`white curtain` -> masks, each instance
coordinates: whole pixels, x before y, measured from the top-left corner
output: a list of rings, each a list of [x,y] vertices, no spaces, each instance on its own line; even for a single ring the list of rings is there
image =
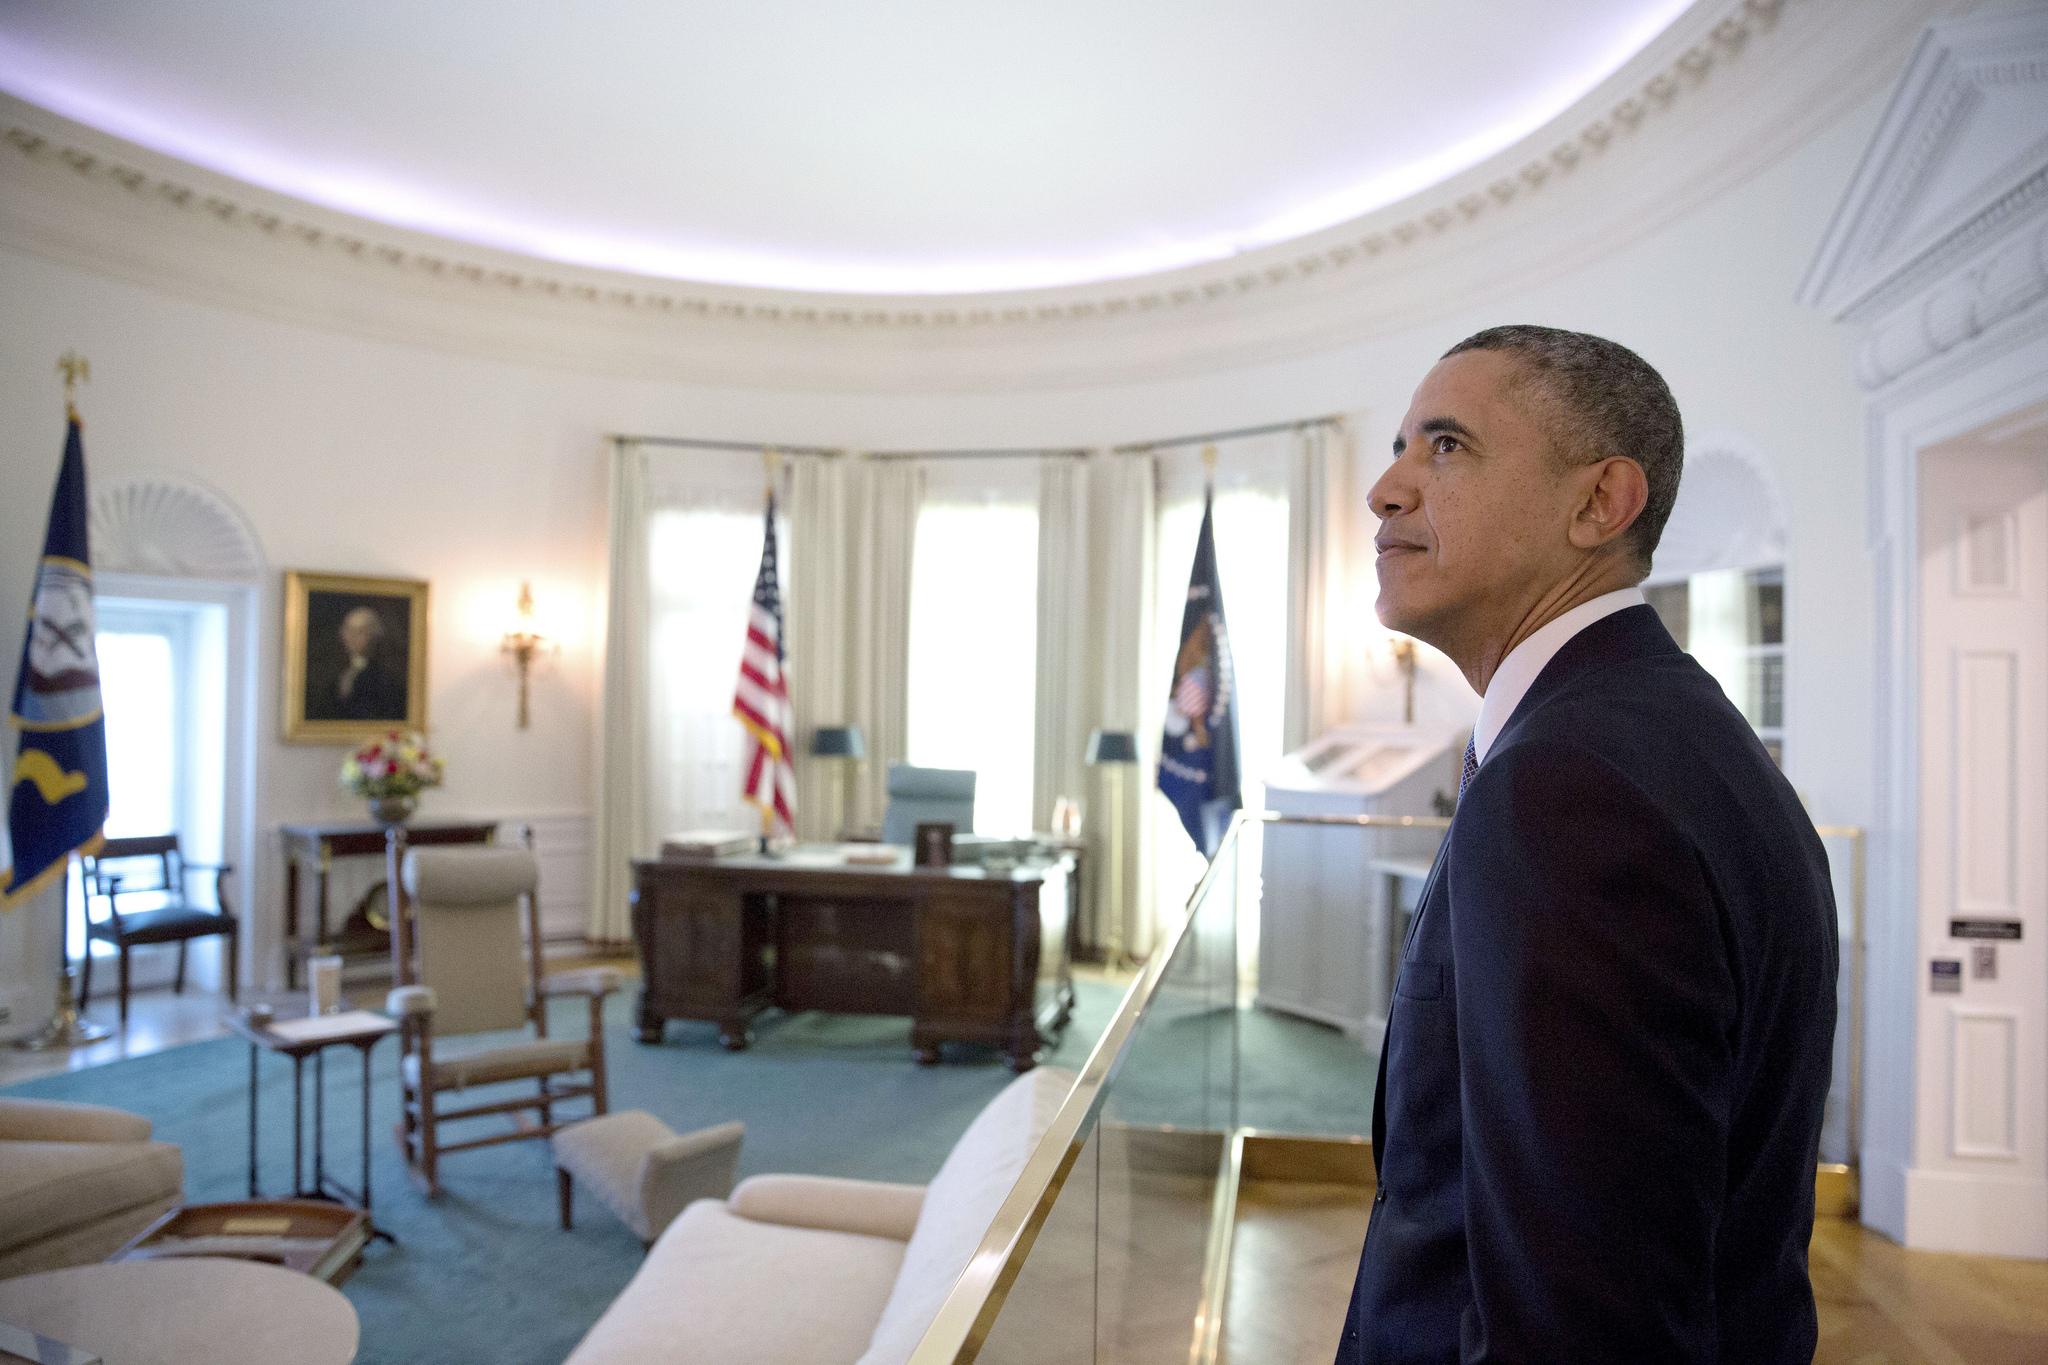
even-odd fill
[[[884,808],[887,763],[907,756],[909,625],[913,551],[925,473],[914,460],[857,460],[848,471],[847,501],[853,513],[848,576],[852,594],[846,618],[849,720],[863,729],[868,757],[857,776],[848,824],[857,828],[879,828]]]
[[[850,513],[848,501],[849,463],[845,458],[797,459],[790,468],[788,499],[789,523],[786,635],[788,651],[797,781],[796,829],[801,840],[830,840],[838,838],[843,771],[838,762],[813,760],[808,752],[816,728],[851,724],[848,622],[852,608]]]
[[[613,481],[604,704],[599,720],[592,938],[616,943],[630,936],[631,860],[654,855],[664,835],[686,829],[758,830],[758,813],[740,796],[744,733],[730,711],[754,581],[762,554],[764,480],[757,456],[703,452],[654,453],[631,447],[619,456]],[[788,544],[787,525],[778,527],[779,543]]]
[[[1092,610],[1093,577],[1090,556],[1088,466],[1081,460],[1065,457],[1043,459],[1039,471],[1036,676],[1032,829],[1048,830],[1056,800],[1085,798],[1089,773],[1084,761],[1084,748],[1091,729],[1103,728],[1100,677],[1090,666],[1101,627]]]
[[[1288,619],[1283,749],[1291,752],[1324,731],[1358,714],[1368,651],[1381,635],[1371,613],[1376,586],[1361,577],[1372,572],[1372,556],[1365,551],[1377,526],[1364,499],[1371,482],[1359,465],[1352,420],[1340,419],[1303,425],[1293,435],[1289,466]]]
[[[617,945],[630,941],[631,859],[639,854],[639,832],[646,823],[648,724],[645,657],[647,609],[646,451],[632,444],[615,446],[609,478],[609,558],[603,687],[594,754],[593,891],[586,934],[594,944]]]
[[[1099,727],[1135,733],[1139,762],[1124,772],[1115,815],[1122,828],[1121,909],[1111,904],[1108,831],[1113,812],[1106,802],[1109,784],[1102,769],[1091,770],[1085,805],[1092,877],[1083,942],[1106,948],[1114,938],[1126,952],[1142,955],[1152,947],[1154,832],[1144,813],[1152,803],[1165,692],[1168,682],[1152,658],[1151,641],[1156,598],[1157,466],[1152,456],[1102,452],[1089,459],[1086,477],[1090,488],[1090,580],[1086,608],[1088,649]]]

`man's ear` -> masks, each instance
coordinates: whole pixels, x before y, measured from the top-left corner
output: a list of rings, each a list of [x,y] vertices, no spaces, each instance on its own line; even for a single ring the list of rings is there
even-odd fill
[[[1633,460],[1617,456],[1586,467],[1581,473],[1583,496],[1569,527],[1569,539],[1576,548],[1591,551],[1610,544],[1624,535],[1642,513],[1648,498],[1647,478],[1641,466]]]

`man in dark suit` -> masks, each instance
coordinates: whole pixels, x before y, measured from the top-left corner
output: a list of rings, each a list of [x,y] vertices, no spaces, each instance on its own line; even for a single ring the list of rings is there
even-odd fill
[[[1811,1361],[1817,1332],[1807,1265],[1818,1136],[1830,1077],[1838,945],[1826,856],[1791,787],[1715,681],[1678,648],[1638,590],[1677,492],[1683,444],[1679,413],[1661,377],[1631,351],[1599,338],[1545,328],[1504,326],[1455,346],[1421,383],[1375,488],[1380,619],[1445,651],[1483,698],[1455,817],[1403,949],[1381,1062],[1373,1135],[1379,1186],[1337,1360],[1343,1365],[1407,1362],[1704,1362],[1761,1365]]]

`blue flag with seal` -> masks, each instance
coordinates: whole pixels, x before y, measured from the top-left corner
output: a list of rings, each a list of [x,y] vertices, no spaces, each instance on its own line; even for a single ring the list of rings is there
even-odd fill
[[[20,741],[12,778],[8,817],[11,857],[0,860],[0,907],[12,908],[63,875],[72,852],[94,853],[101,844],[110,798],[99,673],[96,656],[94,599],[88,547],[86,480],[80,423],[74,414],[69,421],[64,452],[33,592],[12,710],[12,722]]]
[[[1213,497],[1207,494],[1184,610],[1180,644],[1176,658],[1159,762],[1158,786],[1175,807],[1185,828],[1205,857],[1214,857],[1232,815],[1241,805],[1232,657],[1216,563],[1212,521]]]

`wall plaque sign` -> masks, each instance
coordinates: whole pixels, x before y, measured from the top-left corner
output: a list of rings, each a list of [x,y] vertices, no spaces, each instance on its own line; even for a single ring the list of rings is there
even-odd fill
[[[1982,939],[2016,941],[2022,938],[2022,921],[2011,919],[1968,918],[1952,918],[1950,922],[1950,937],[1962,939]]]

